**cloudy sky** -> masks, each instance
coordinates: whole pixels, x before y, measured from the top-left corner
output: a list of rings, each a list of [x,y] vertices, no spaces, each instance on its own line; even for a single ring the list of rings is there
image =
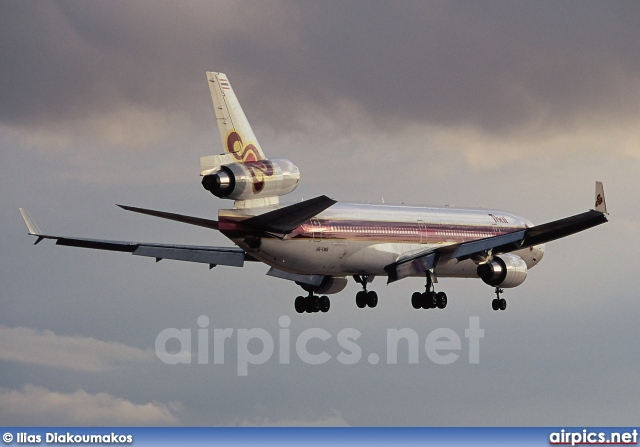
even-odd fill
[[[601,2],[433,2],[223,1],[0,2],[0,211],[2,218],[0,245],[0,424],[267,425],[637,425],[640,367],[637,253],[640,218],[636,187],[640,170],[640,5],[637,1]],[[205,75],[206,70],[226,72],[267,155],[289,158],[300,167],[303,181],[289,201],[326,194],[341,201],[463,205],[505,209],[541,223],[584,211],[592,206],[594,180],[604,181],[611,216],[608,224],[548,245],[544,261],[532,271],[523,285],[504,294],[510,304],[506,312],[491,311],[492,289],[479,281],[442,279],[437,287],[447,292],[450,304],[445,311],[415,311],[410,304],[410,293],[423,288],[423,280],[410,279],[387,286],[381,277],[370,286],[381,296],[378,308],[359,310],[355,305],[356,283],[334,297],[329,314],[295,314],[292,301],[301,291],[295,284],[265,276],[265,265],[207,270],[207,266],[56,246],[48,240],[34,247],[16,208],[26,207],[45,233],[139,241],[229,245],[225,238],[208,230],[128,213],[114,206],[120,203],[212,218],[230,204],[203,191],[198,174],[198,157],[222,151]],[[238,377],[239,333],[259,327],[275,339],[276,353],[262,365],[250,365],[247,377]],[[188,329],[192,335],[192,364],[165,365],[154,352],[157,335],[167,328]],[[430,333],[439,328],[455,332],[461,340],[458,360],[445,366],[431,361],[422,348]],[[387,329],[415,330],[421,345],[418,364],[409,364],[406,346],[401,345],[397,365],[386,363]],[[328,331],[331,339],[309,341],[309,351],[332,356],[324,365],[308,365],[296,355],[295,340],[308,329]],[[362,359],[351,366],[339,362],[341,330],[358,330]],[[463,333],[474,316],[484,331],[478,364],[469,364],[469,344]],[[206,315],[211,362],[198,364],[198,317]],[[214,329],[232,329],[222,364],[213,364]],[[280,364],[278,349],[285,328],[291,337],[290,364]],[[370,365],[368,354],[379,353],[381,362]],[[249,347],[255,355],[262,347],[256,339]],[[291,318],[287,329],[280,325],[281,317]]]

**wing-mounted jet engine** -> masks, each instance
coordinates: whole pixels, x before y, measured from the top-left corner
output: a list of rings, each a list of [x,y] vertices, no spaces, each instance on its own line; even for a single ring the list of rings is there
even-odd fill
[[[491,261],[479,265],[477,269],[478,276],[487,284],[491,286],[496,286],[507,288],[517,287],[523,283],[527,276],[527,266],[525,262],[520,256],[513,254],[505,253],[494,257]]]

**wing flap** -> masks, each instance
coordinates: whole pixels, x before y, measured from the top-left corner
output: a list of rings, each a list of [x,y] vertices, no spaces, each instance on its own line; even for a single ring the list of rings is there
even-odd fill
[[[175,246],[169,246],[147,245],[141,244],[133,251],[133,255],[152,257],[159,259],[168,259],[208,264],[213,265],[220,265],[242,267],[245,259],[244,251],[240,249],[216,247]]]

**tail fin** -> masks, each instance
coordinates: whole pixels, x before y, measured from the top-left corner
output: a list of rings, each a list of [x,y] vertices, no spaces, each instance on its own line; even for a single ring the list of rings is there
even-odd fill
[[[225,74],[217,72],[207,72],[207,76],[223,146],[225,152],[231,154],[235,160],[239,162],[263,160],[265,157],[247,119]]]

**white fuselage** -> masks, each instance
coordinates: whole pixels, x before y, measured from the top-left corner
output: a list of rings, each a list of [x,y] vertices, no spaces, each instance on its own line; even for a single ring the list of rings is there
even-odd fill
[[[256,210],[219,210],[220,230],[256,259],[278,269],[297,274],[317,274],[335,276],[346,276],[358,274],[387,275],[383,267],[397,261],[399,257],[442,246],[496,236],[533,226],[529,221],[513,214],[500,211],[446,207],[422,207],[338,203],[301,225],[283,239],[276,237],[262,237],[259,248],[251,248],[245,241],[243,234],[225,232],[229,223],[254,215]],[[442,277],[456,277],[477,278],[477,260],[454,260],[439,262],[435,273]],[[545,253],[543,244],[513,252],[524,260],[528,269],[537,264]],[[272,211],[273,206],[260,211]]]

